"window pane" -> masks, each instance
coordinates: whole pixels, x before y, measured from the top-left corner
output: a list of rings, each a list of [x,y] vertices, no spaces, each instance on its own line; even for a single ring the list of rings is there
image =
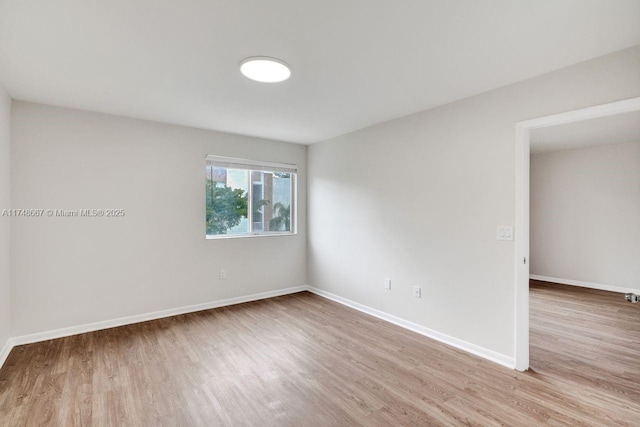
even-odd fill
[[[253,209],[252,213],[253,231],[255,233],[265,231],[264,222],[264,215],[265,211],[264,207],[267,202],[265,198],[265,173],[258,171],[252,171],[251,174],[252,196],[252,203]]]
[[[245,170],[211,166],[207,165],[206,170],[207,174],[206,189],[206,217],[207,235],[227,235],[248,234],[248,193],[249,171]]]
[[[254,232],[288,232],[292,230],[291,219],[292,191],[292,175],[288,173],[272,172],[252,171],[253,198],[253,220]]]

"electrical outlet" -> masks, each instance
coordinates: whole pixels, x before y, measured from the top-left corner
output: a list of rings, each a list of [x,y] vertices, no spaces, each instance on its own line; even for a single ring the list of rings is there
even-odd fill
[[[384,282],[384,289],[389,290],[391,289],[391,279],[386,278]]]
[[[413,296],[416,298],[421,298],[421,287],[419,286],[414,286],[413,289]]]
[[[223,279],[222,280],[226,279],[226,271],[223,269],[222,268],[219,272],[219,279]]]

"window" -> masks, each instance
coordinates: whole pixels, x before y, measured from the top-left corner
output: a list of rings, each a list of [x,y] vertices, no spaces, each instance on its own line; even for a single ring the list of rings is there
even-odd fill
[[[206,238],[235,237],[242,237],[258,235],[272,235],[295,234],[295,213],[297,165],[281,164],[213,156],[207,156],[206,161]]]

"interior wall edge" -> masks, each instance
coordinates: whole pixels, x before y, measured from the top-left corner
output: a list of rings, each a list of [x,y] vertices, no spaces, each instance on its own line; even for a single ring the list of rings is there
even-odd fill
[[[11,300],[11,273],[12,269],[10,245],[11,233],[11,217],[0,218],[0,233],[1,237],[0,248],[1,257],[0,266],[0,367],[6,358],[11,348],[11,325],[12,321]],[[0,150],[1,154],[0,165],[0,209],[10,209],[12,205],[11,180],[11,120],[13,100],[1,83],[0,86]]]

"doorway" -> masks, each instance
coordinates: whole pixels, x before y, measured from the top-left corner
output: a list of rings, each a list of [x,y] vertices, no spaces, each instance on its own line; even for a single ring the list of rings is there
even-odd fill
[[[640,97],[629,99],[520,122],[516,123],[516,215],[515,254],[516,265],[515,314],[516,321],[515,334],[515,366],[518,371],[525,371],[530,367],[529,336],[530,297],[529,290],[530,269],[529,265],[530,249],[530,170],[531,148],[531,131],[566,124],[632,112],[640,110]]]

